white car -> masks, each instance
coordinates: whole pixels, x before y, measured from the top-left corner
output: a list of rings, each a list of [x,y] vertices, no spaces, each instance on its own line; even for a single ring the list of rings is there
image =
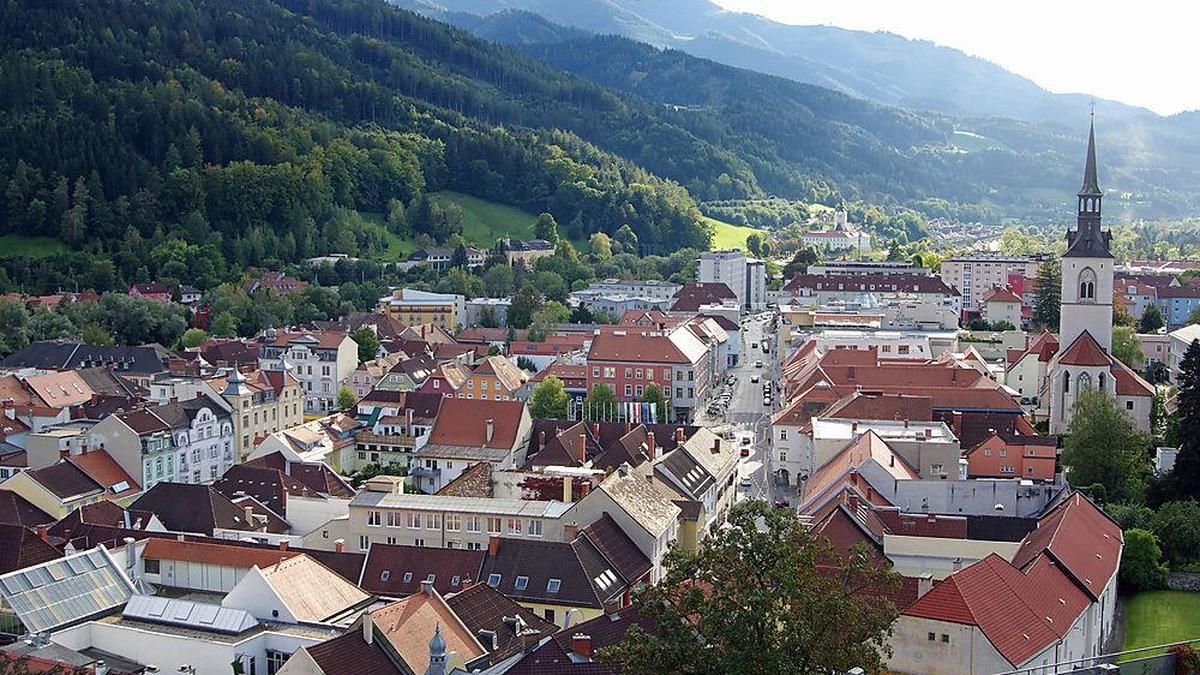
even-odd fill
[[[751,383],[759,383],[760,379],[759,375],[755,375],[751,377]]]
[[[759,360],[755,362],[755,368],[762,368],[764,363],[760,360]]]
[[[739,485],[743,488],[749,488],[753,486],[753,482],[751,478],[747,477],[740,478]]]

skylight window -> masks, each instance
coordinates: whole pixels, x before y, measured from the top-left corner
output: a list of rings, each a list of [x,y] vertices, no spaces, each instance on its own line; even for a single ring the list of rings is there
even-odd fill
[[[403,576],[403,582],[407,584],[407,583],[411,583],[414,574],[410,571],[406,571]]]
[[[383,583],[384,582],[388,581],[390,577],[390,570],[384,570],[381,572],[380,579]]]
[[[498,587],[501,581],[502,575],[498,574],[490,574],[488,578],[488,585],[494,587]]]
[[[548,593],[558,593],[561,587],[561,579],[553,578],[548,581],[546,589]]]
[[[514,586],[515,590],[524,590],[528,587],[529,577],[527,576],[517,576],[515,582]]]

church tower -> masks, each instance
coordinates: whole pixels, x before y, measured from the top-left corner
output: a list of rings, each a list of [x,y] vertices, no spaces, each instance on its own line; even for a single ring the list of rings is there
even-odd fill
[[[1068,247],[1062,258],[1060,344],[1067,349],[1085,330],[1102,347],[1105,353],[1111,353],[1112,334],[1114,259],[1110,251],[1111,232],[1101,230],[1101,215],[1102,193],[1098,184],[1094,129],[1094,120],[1090,128],[1083,184],[1078,194],[1077,228],[1067,232]]]

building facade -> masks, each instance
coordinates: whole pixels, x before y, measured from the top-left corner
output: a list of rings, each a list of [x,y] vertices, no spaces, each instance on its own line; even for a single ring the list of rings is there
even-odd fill
[[[286,371],[300,383],[303,391],[304,414],[319,415],[335,409],[338,389],[348,383],[358,364],[357,345],[344,330],[327,330],[298,332],[268,330],[262,339],[259,355],[259,369],[266,371]]]

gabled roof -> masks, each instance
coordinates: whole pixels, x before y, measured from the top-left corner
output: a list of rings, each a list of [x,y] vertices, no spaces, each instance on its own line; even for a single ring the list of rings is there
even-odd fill
[[[1155,387],[1149,383],[1138,374],[1118,359],[1113,358],[1111,372],[1114,377],[1116,394],[1122,396],[1130,396],[1153,397],[1155,393]]]
[[[429,446],[453,446],[484,447],[494,449],[511,449],[517,445],[519,427],[525,411],[525,404],[521,401],[503,401],[455,398],[447,398],[442,404],[440,413],[430,433]],[[492,420],[492,439],[487,438],[487,420]]]
[[[17,493],[7,489],[0,489],[0,523],[23,526],[27,528],[54,522],[54,517],[46,513]]]
[[[435,494],[441,496],[477,497],[492,497],[494,493],[491,475],[491,463],[481,461],[475,463],[454,479],[441,488]]]
[[[719,282],[705,282],[689,281],[674,295],[671,311],[675,312],[682,311],[694,312],[699,310],[702,305],[715,304],[721,304],[727,301],[737,302],[737,296],[726,284]]]
[[[0,596],[14,612],[28,633],[49,631],[109,612],[125,603],[133,593],[134,587],[119,566],[102,546],[67,556],[3,575],[0,579]]]
[[[298,621],[315,623],[325,621],[353,607],[370,599],[369,595],[308,555],[301,554],[258,570],[266,582]]]
[[[601,482],[596,489],[604,492],[636,522],[653,536],[657,537],[667,530],[676,522],[680,512],[680,508],[654,488],[646,477],[650,470],[646,465],[629,470],[620,467]]]
[[[130,505],[130,509],[150,512],[156,515],[169,531],[212,535],[214,530],[221,529],[251,531],[257,529],[255,525],[246,521],[244,511],[210,485],[161,482],[154,485]]]
[[[582,533],[592,544],[616,569],[619,574],[630,583],[634,583],[644,577],[653,568],[650,561],[608,513],[603,513],[599,519],[585,528]]]
[[[163,538],[151,538],[147,542],[141,554],[142,558],[185,562],[248,569],[252,567],[267,568],[284,560],[303,554],[299,551],[263,548],[251,548],[215,542],[204,542]]]
[[[1111,365],[1111,357],[1089,332],[1085,330],[1063,351],[1058,355],[1057,362],[1062,365],[1085,366],[1106,366]]]
[[[65,459],[106,490],[106,494],[117,499],[131,496],[141,492],[142,488],[111,456],[105,449],[101,448],[81,454],[68,455]]]
[[[231,500],[236,499],[240,494],[250,496],[279,516],[286,517],[288,495],[296,496],[320,498],[322,495],[278,469],[259,466],[251,464],[239,464],[232,467],[219,479],[212,484],[213,488]]]
[[[30,530],[20,525],[0,524],[0,574],[22,569],[60,558],[62,552]]]
[[[413,673],[423,673],[429,664],[429,644],[436,631],[443,639],[447,653],[455,652],[469,664],[487,653],[476,637],[455,614],[449,605],[436,590],[430,588],[429,592],[422,591],[378,609],[373,610],[367,615],[374,625],[376,639],[384,638]]]
[[[1074,492],[1039,519],[1037,528],[1028,534],[1013,559],[1013,565],[1024,570],[1040,556],[1048,554],[1093,599],[1097,599],[1118,569],[1123,542],[1123,535],[1120,527],[1095,505],[1080,493]]]
[[[1089,603],[1087,597],[1053,565],[1039,564],[1022,573],[993,552],[982,560],[949,576],[902,612],[904,615],[977,626],[1002,656],[1013,666],[1019,666],[1065,635]]]
[[[361,630],[351,630],[342,635],[312,646],[302,647],[319,667],[324,675],[362,675],[368,673],[372,675],[406,675],[390,661],[379,641],[365,642]]]
[[[460,592],[472,582],[479,580],[486,552],[463,549],[437,548],[373,543],[368,551],[359,584],[361,588],[374,594],[393,597],[402,597],[421,591],[421,582],[433,577],[434,588],[445,594]]]
[[[999,303],[1013,303],[1020,304],[1022,301],[1021,297],[1007,287],[994,287],[985,293],[982,299],[984,303],[994,302]]]
[[[852,394],[843,398],[820,415],[824,418],[875,420],[894,420],[929,421],[934,419],[932,399],[928,396],[900,393],[887,393],[857,390]]]
[[[494,376],[508,391],[514,391],[523,385],[529,378],[529,374],[514,364],[506,357],[498,355],[485,357],[480,363],[475,365],[471,372],[471,376]]]
[[[627,589],[627,583],[585,538],[578,538],[571,543],[508,538],[501,538],[494,554],[488,554],[480,577],[501,592],[518,601],[596,608],[600,608],[613,597]],[[556,591],[553,585],[553,580],[558,580]],[[500,576],[494,585],[495,575]]]
[[[61,461],[50,466],[37,469],[26,470],[25,474],[58,498],[65,501],[87,495],[103,492],[104,488],[74,464],[68,461]]]
[[[495,663],[552,634],[559,629],[556,625],[484,583],[474,583],[462,591],[446,596],[446,602],[471,633],[477,636],[483,631],[490,631],[496,635],[496,648],[481,639],[482,646],[489,651],[489,662]]]

